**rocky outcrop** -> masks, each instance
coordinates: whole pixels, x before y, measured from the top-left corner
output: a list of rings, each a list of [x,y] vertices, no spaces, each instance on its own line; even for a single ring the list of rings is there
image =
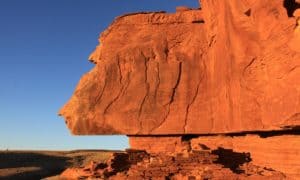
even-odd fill
[[[279,132],[266,132],[243,134],[218,135],[214,136],[209,135],[205,136],[188,135],[184,136],[129,136],[131,150],[130,148],[125,152],[114,153],[110,159],[106,162],[92,162],[88,166],[77,168],[70,168],[64,171],[60,177],[63,179],[130,179],[172,179],[176,180],[205,179],[253,179],[257,180],[274,179],[300,179],[300,170],[300,137],[298,131]]]
[[[202,0],[200,9],[191,9],[184,7],[178,7],[176,13],[153,12],[129,14],[116,18],[109,28],[101,34],[100,44],[89,58],[96,65],[93,69],[82,77],[70,101],[61,109],[60,113],[66,120],[67,125],[73,134],[118,134],[137,135],[206,134],[238,132],[259,130],[264,131],[284,129],[300,125],[300,62],[299,5],[295,1],[281,0],[276,1],[260,0]]]
[[[271,170],[275,172],[281,172],[285,177],[280,179],[300,179],[300,170],[300,140],[299,131],[291,131],[289,132],[274,132],[264,133],[242,134],[221,135],[213,136],[196,136],[196,135],[165,137],[161,136],[145,137],[129,137],[130,143],[130,147],[135,149],[144,150],[151,154],[161,153],[172,156],[177,153],[188,155],[190,151],[207,151],[219,156],[219,160],[213,162],[223,164],[223,167],[231,169],[233,173],[237,173],[240,168],[242,168],[245,163],[251,163],[251,164],[261,168]],[[245,160],[247,156],[249,161]]]
[[[93,162],[88,166],[80,168],[70,168],[63,172],[60,177],[62,179],[109,179],[114,180],[126,179],[130,180],[141,179],[146,179],[163,180],[167,179],[172,180],[185,180],[220,179],[253,179],[258,180],[273,179],[282,179],[286,177],[283,173],[263,167],[257,166],[249,162],[250,160],[248,154],[244,153],[238,153],[231,151],[225,151],[225,153],[219,153],[218,151],[196,150],[190,151],[184,154],[182,153],[178,153],[171,155],[167,155],[163,153],[155,153],[149,154],[144,151],[135,151],[130,150],[123,153],[116,153],[105,163],[99,163]],[[226,163],[224,165],[223,158],[228,159],[228,154],[235,158],[238,157],[240,159]]]
[[[95,63],[95,67],[82,77],[71,99],[60,111],[72,133],[77,135],[94,134],[124,134],[129,136],[131,150],[116,154],[106,163],[93,162],[87,167],[68,169],[61,176],[66,178],[133,179],[300,179],[300,141],[299,137],[300,115],[300,0],[202,0],[200,9],[194,9],[183,6],[177,8],[176,13],[154,12],[145,12],[128,14],[116,18],[109,28],[101,34],[100,43],[90,57],[90,61]]]
[[[201,145],[213,150],[224,149],[229,149],[234,151],[239,152],[249,153],[251,157],[251,162],[256,165],[263,167],[269,168],[278,171],[283,172],[287,178],[300,179],[300,153],[300,136],[289,135],[277,136],[262,138],[257,135],[247,135],[245,136],[229,137],[224,136],[208,137],[199,137],[192,140],[191,143],[194,148],[199,149]]]

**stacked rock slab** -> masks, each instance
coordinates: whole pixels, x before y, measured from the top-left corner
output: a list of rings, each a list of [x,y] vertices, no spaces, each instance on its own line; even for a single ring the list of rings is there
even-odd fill
[[[61,179],[107,179],[118,180],[122,179],[135,180],[145,179],[160,180],[184,180],[217,179],[241,179],[266,180],[264,179],[277,180],[283,179],[286,177],[283,173],[270,169],[257,166],[250,163],[244,162],[244,165],[235,170],[236,162],[229,162],[230,166],[224,168],[222,164],[218,162],[218,158],[223,156],[218,156],[206,150],[195,150],[184,153],[169,154],[161,153],[153,153],[149,154],[144,151],[134,151],[130,150],[123,153],[115,153],[110,160],[105,163],[97,163],[93,162],[89,165],[81,168],[72,168],[68,169],[61,174]],[[245,157],[247,159],[247,154],[238,154]]]
[[[130,137],[130,147],[136,149],[143,149],[152,154],[162,153],[170,155],[179,153],[188,154],[189,151],[207,151],[215,154],[220,161],[223,161],[223,167],[232,167],[241,168],[249,162],[260,169],[271,170],[277,173],[280,172],[284,174],[284,178],[279,179],[300,179],[300,141],[299,132],[294,131],[287,134],[281,134],[284,132],[266,132],[264,133],[219,135],[212,136],[210,135],[203,136],[203,135],[198,136],[194,135],[166,137]],[[248,157],[248,160],[243,154],[246,153]],[[260,174],[257,170],[254,174]],[[261,176],[262,180],[267,177]],[[204,165],[200,163],[199,165]]]
[[[251,157],[250,165],[243,163],[238,168],[258,167],[259,171],[248,171],[258,175],[261,170],[273,177],[272,171],[283,174],[283,178],[300,178],[299,136],[300,118],[300,1],[291,0],[201,0],[201,9],[192,9],[184,6],[178,7],[176,13],[154,12],[133,13],[117,17],[111,25],[101,34],[98,45],[89,60],[96,66],[82,77],[73,95],[60,112],[72,134],[83,135],[123,134],[129,136],[131,148],[145,150],[149,155],[160,154],[159,158],[167,156],[175,157],[186,147],[184,137],[189,137],[186,141],[189,146],[188,155],[202,148],[211,152],[222,152],[216,155],[219,159],[224,152],[249,153]],[[129,163],[135,170],[140,172],[134,163]],[[141,167],[149,167],[144,160]],[[264,138],[263,133],[272,133]],[[205,167],[200,162],[198,167]],[[129,168],[123,173],[133,170]],[[226,165],[220,166],[226,169]]]

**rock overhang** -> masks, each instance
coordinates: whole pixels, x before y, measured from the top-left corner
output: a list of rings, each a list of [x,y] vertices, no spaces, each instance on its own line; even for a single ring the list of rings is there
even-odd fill
[[[64,106],[60,112],[65,118],[68,126],[73,134],[117,134],[140,135],[198,134],[230,133],[234,132],[279,130],[287,126],[292,127],[300,124],[300,119],[298,115],[300,111],[299,94],[300,67],[297,35],[296,18],[288,16],[281,1],[272,2],[262,1],[219,1],[215,3],[210,0],[201,2],[202,9],[180,11],[172,14],[161,12],[140,13],[126,15],[116,18],[110,27],[101,34],[100,44],[90,56],[90,60],[96,64],[92,70],[82,77],[70,101]]]

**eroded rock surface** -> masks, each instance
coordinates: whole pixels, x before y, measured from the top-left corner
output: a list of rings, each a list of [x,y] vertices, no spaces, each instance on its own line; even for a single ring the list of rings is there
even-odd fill
[[[300,137],[297,131],[280,132],[265,132],[246,134],[216,135],[198,136],[194,135],[178,136],[129,136],[131,148],[123,152],[114,153],[109,160],[104,163],[102,162],[92,161],[90,165],[78,168],[69,168],[62,173],[60,179],[119,179],[123,180],[128,179],[153,179],[194,180],[237,179],[244,179],[263,180],[268,179],[277,180],[289,179],[293,180],[300,179]]]
[[[142,135],[223,133],[261,130],[266,131],[293,127],[300,124],[300,54],[299,5],[296,1],[279,0],[275,1],[263,0],[202,0],[200,9],[191,9],[184,7],[179,7],[176,13],[153,12],[129,14],[116,18],[109,28],[100,35],[100,44],[90,56],[90,60],[95,63],[95,67],[82,77],[70,101],[61,109],[60,114],[64,116],[68,127],[73,134],[113,134]]]
[[[284,175],[277,178],[282,179],[300,179],[300,139],[299,132],[292,131],[294,133],[287,133],[279,132],[251,134],[235,134],[230,136],[226,135],[210,136],[181,136],[165,137],[161,136],[151,137],[141,137],[133,136],[129,137],[130,143],[130,147],[135,149],[144,150],[150,154],[157,154],[159,153],[171,156],[178,154],[182,154],[186,156],[191,152],[195,151],[208,152],[218,156],[217,160],[212,162],[215,164],[222,164],[224,168],[228,168],[235,174],[243,174],[246,170],[242,168],[249,168],[249,164],[256,166],[258,169],[254,168],[258,174],[262,175],[261,179],[268,178],[266,174],[270,174],[280,172]],[[195,168],[204,165],[200,163],[198,164],[194,164]],[[268,170],[263,172],[259,173],[263,169]],[[210,179],[218,179],[216,176]]]
[[[276,179],[280,180],[286,178],[283,173],[263,167],[257,166],[251,163],[247,154],[243,153],[236,153],[231,151],[227,154],[219,153],[217,156],[217,152],[206,151],[200,150],[186,151],[186,153],[175,153],[172,155],[167,155],[163,153],[155,153],[149,154],[144,151],[134,151],[130,150],[123,153],[115,153],[107,163],[101,163],[93,162],[88,166],[80,168],[69,168],[62,173],[60,177],[62,179],[92,179],[133,180],[143,179],[162,180],[168,179],[171,180],[182,180],[227,179],[248,179],[263,180],[268,179],[272,180]],[[231,155],[240,157],[239,161],[232,161],[227,163],[227,165],[222,164],[222,158],[226,158],[230,154]]]
[[[251,163],[263,167],[270,168],[277,171],[283,172],[287,178],[300,179],[300,136],[290,135],[286,135],[269,137],[263,138],[256,135],[247,135],[245,136],[236,136],[230,137],[226,136],[206,137],[199,137],[191,140],[192,147],[196,149],[201,149],[201,145],[206,147],[212,150],[216,150],[221,148],[225,149],[229,149],[238,152],[243,152],[251,154]]]
[[[61,175],[62,178],[123,179],[300,179],[300,135],[300,0],[202,0],[200,9],[194,9],[183,6],[177,8],[176,13],[152,12],[133,13],[117,17],[109,28],[100,35],[100,44],[89,58],[96,66],[82,77],[71,99],[60,111],[72,133],[77,135],[92,134],[125,134],[129,136],[131,150],[123,153],[117,153],[106,163],[93,162],[87,167],[68,169]]]

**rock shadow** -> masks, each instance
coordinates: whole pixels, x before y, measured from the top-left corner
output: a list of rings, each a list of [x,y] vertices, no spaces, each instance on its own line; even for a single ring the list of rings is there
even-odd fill
[[[284,0],[283,5],[285,8],[287,12],[288,17],[293,17],[293,14],[296,9],[300,8],[300,4],[298,3],[294,0]]]
[[[244,164],[245,163],[252,161],[251,156],[250,158],[250,153],[244,153],[235,152],[231,149],[225,149],[220,147],[217,149],[212,151],[212,154],[218,155],[218,158],[214,163],[222,164],[225,168],[228,168],[233,172],[237,174],[245,173],[244,172],[244,170],[240,169],[240,166]]]
[[[69,166],[71,158],[60,156],[53,156],[40,153],[24,152],[7,152],[3,153],[0,153],[0,170],[2,169],[17,168],[36,167],[36,170],[20,172],[13,173],[12,175],[2,176],[0,174],[0,180],[4,179],[7,180],[11,179],[14,180],[42,179],[43,178],[59,174]]]

